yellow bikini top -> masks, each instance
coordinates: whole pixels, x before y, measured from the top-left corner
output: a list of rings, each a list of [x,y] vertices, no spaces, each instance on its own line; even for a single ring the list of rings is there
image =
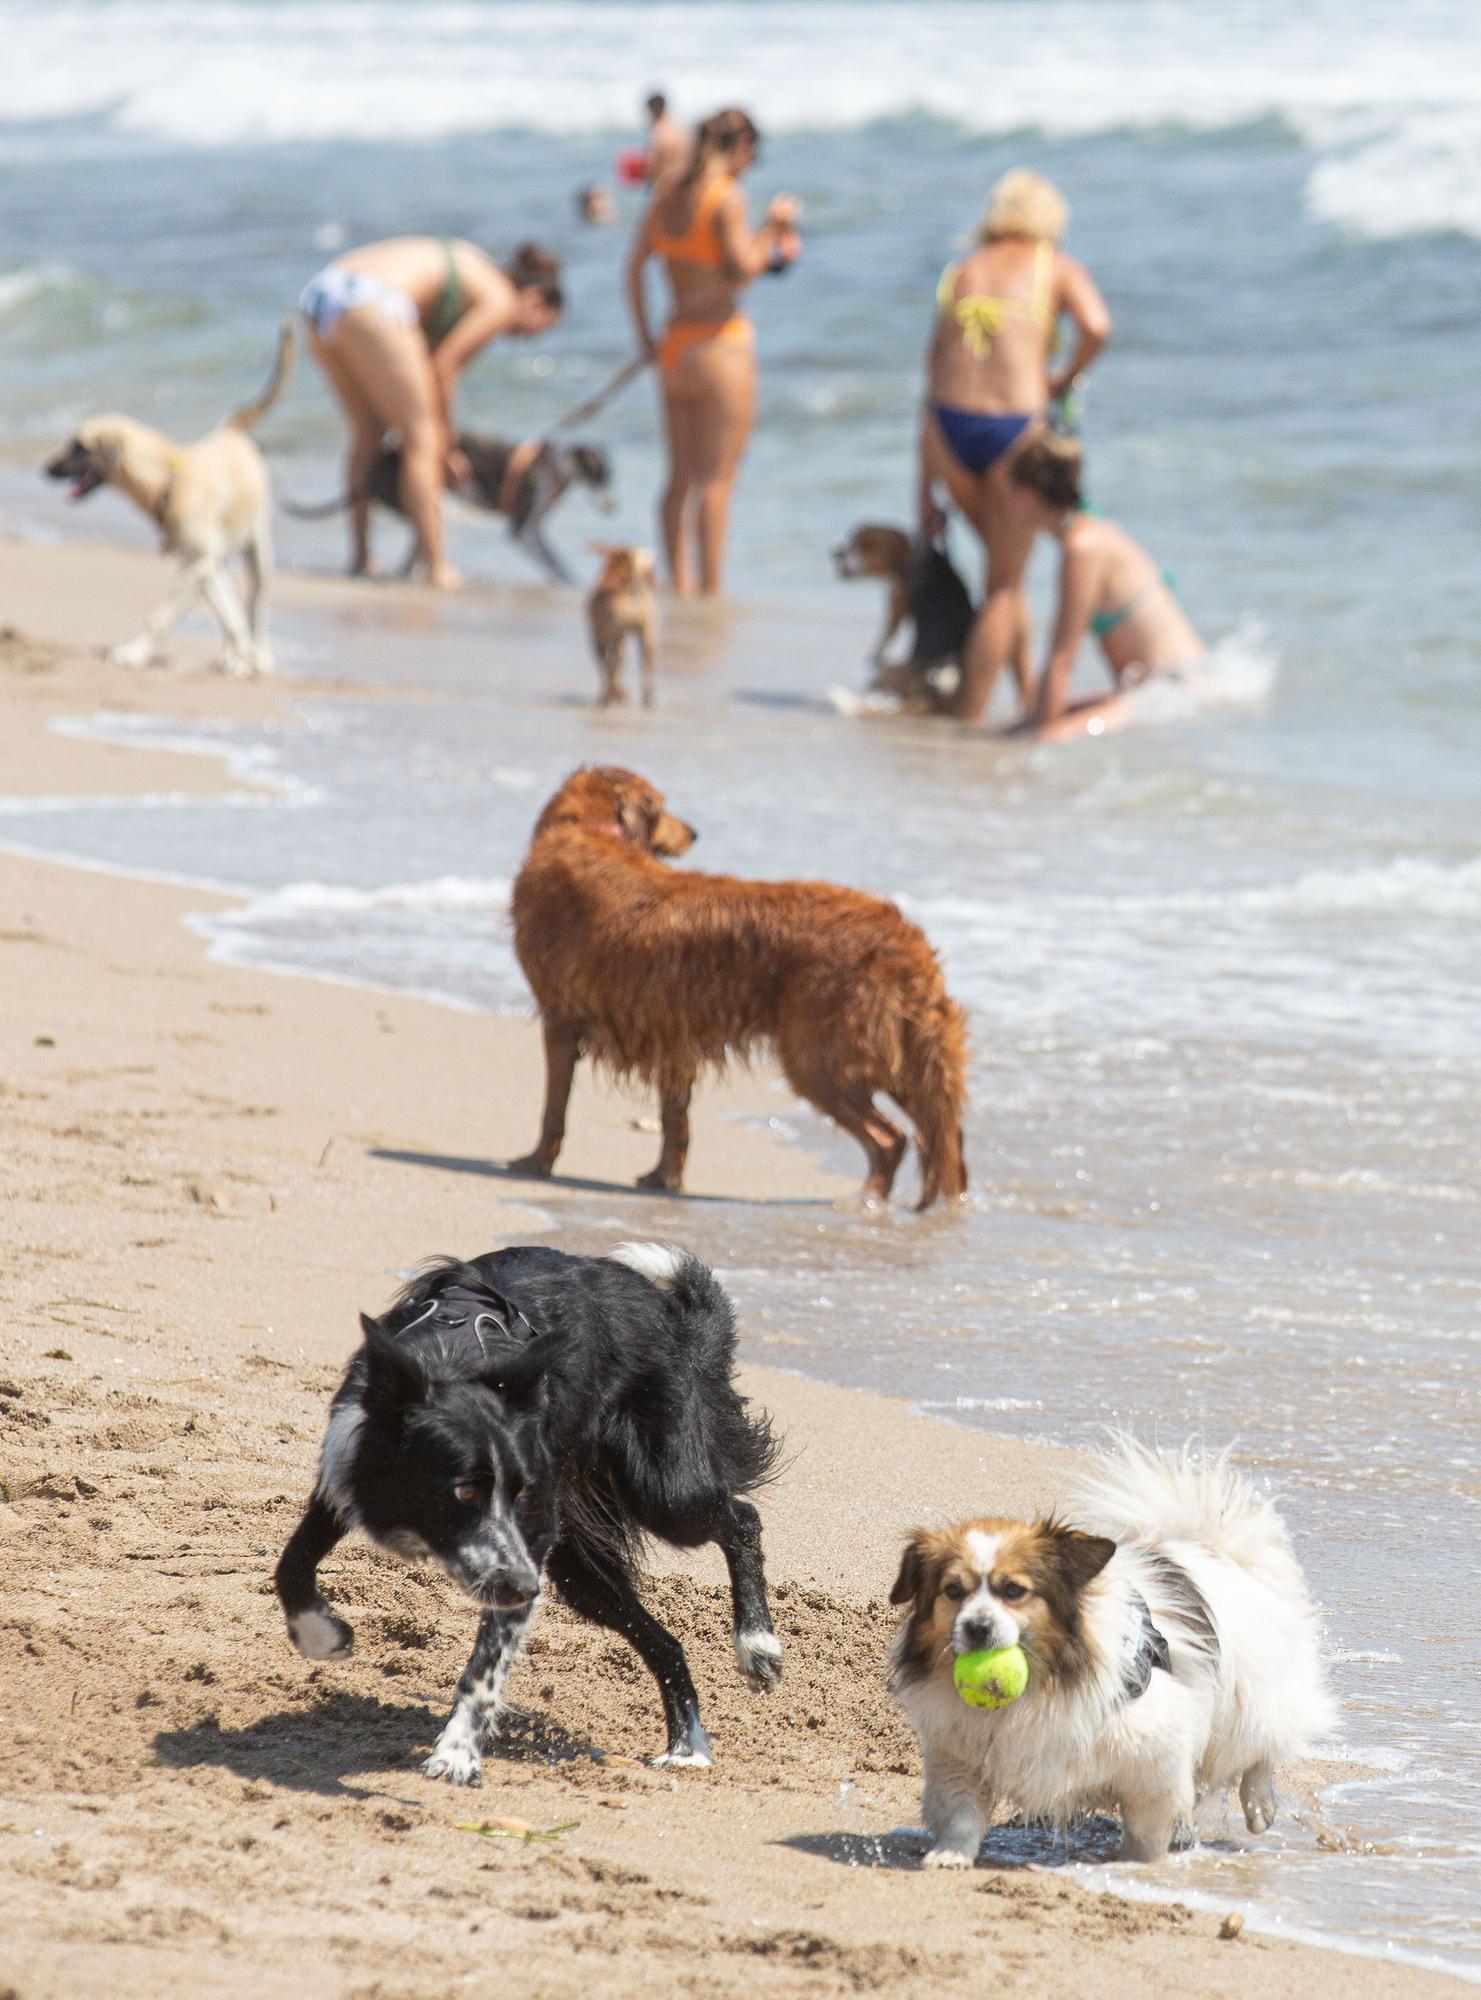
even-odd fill
[[[955,320],[964,341],[976,360],[985,360],[1006,319],[1013,316],[1027,317],[1048,331],[1053,323],[1051,292],[1055,252],[1053,245],[1040,240],[1035,246],[1031,295],[1027,299],[984,295],[954,296],[962,262],[950,263],[943,272],[935,294],[940,313]]]

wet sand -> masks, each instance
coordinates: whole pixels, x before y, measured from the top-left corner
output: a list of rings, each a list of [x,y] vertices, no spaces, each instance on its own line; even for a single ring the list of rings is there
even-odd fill
[[[644,1101],[584,1085],[557,1181],[514,1181],[499,1169],[534,1133],[542,1071],[534,1025],[210,962],[181,920],[211,896],[3,855],[0,870],[7,1301],[0,1351],[0,1528],[9,1580],[0,1617],[0,1983],[21,1996],[253,1994],[310,1985],[331,1996],[429,1996],[493,1979],[516,1993],[893,1994],[1251,1995],[1330,1990],[1373,2000],[1460,1989],[1457,1980],[1256,1937],[1221,1941],[1217,1914],[1093,1895],[1052,1874],[980,1867],[968,1879],[919,1873],[918,1843],[888,1832],[918,1817],[918,1752],[881,1689],[898,1535],[914,1521],[1035,1507],[1062,1491],[1069,1455],[952,1428],[875,1397],[795,1379],[764,1321],[744,1327],[745,1389],[775,1413],[790,1463],[762,1510],[788,1676],[776,1697],[755,1697],[734,1676],[719,1555],[654,1561],[653,1602],[686,1642],[718,1756],[712,1773],[656,1772],[657,1698],[634,1655],[551,1606],[507,1690],[517,1714],[477,1793],[434,1787],[417,1774],[466,1653],[473,1621],[446,1584],[352,1543],[325,1565],[329,1593],[358,1629],[350,1662],[313,1668],[290,1652],[270,1589],[270,1569],[308,1488],[328,1394],[354,1340],[355,1309],[378,1305],[419,1257],[535,1236],[587,1249],[561,1228],[569,1188],[610,1190],[613,1236],[684,1237],[685,1206],[630,1191],[657,1144]],[[205,718],[272,715],[283,690],[200,677],[110,675],[89,649],[125,630],[161,583],[148,558],[0,547],[0,795],[201,788],[222,784],[216,761],[89,744],[50,732],[50,719],[108,708]],[[851,1186],[732,1114],[769,1106],[763,1072],[698,1098],[692,1198],[829,1202]],[[1333,1771],[1284,1773],[1287,1802],[1300,1811]],[[288,581],[332,612],[342,587]]]

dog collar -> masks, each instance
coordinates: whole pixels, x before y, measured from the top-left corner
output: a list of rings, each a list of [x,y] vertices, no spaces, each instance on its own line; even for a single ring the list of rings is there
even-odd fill
[[[1147,1690],[1154,1669],[1159,1668],[1168,1673],[1172,1671],[1170,1652],[1166,1638],[1154,1624],[1148,1605],[1139,1592],[1132,1591],[1132,1620],[1125,1647],[1121,1675],[1121,1695],[1128,1702],[1138,1700]]]

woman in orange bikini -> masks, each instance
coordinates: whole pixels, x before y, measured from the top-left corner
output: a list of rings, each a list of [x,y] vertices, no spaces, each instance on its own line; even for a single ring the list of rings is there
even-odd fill
[[[1012,659],[1025,712],[1032,694],[1028,608],[1021,585],[1035,531],[1009,500],[1008,473],[1015,455],[1041,427],[1045,410],[1086,370],[1109,338],[1112,322],[1090,274],[1056,247],[1069,211],[1054,186],[1026,170],[1014,170],[998,181],[979,229],[977,247],[962,262],[948,266],[941,278],[927,362],[928,390],[920,442],[919,519],[922,534],[936,540],[945,526],[935,489],[941,484],[985,543],[988,587],[966,649],[955,711],[967,723],[981,719],[1003,662]],[[1051,376],[1048,367],[1060,316],[1071,319],[1078,337],[1068,361]]]
[[[695,588],[690,542],[696,546],[699,590],[707,596],[720,591],[731,491],[756,415],[756,368],[753,327],[737,309],[738,292],[762,272],[785,267],[797,253],[798,202],[784,195],[773,198],[760,229],[751,231],[738,179],[756,160],[760,135],[746,112],[728,108],[703,121],[688,165],[659,183],[634,240],[627,267],[628,298],[641,350],[658,362],[671,474],[661,502],[662,533],[673,587],[683,596]],[[644,268],[651,257],[663,261],[671,288],[674,311],[660,340],[652,337],[644,292]]]
[[[402,451],[401,501],[417,535],[417,560],[434,586],[454,589],[461,579],[445,556],[440,498],[443,485],[468,475],[455,446],[453,400],[461,370],[490,340],[500,335],[532,336],[550,328],[562,313],[559,258],[529,242],[502,268],[475,245],[459,240],[403,236],[351,250],[328,265],[306,286],[300,300],[309,347],[349,419],[352,435],[347,470],[348,493],[359,496],[388,432],[396,433]],[[352,502],[352,573],[373,574],[368,541],[369,502],[356,496]]]

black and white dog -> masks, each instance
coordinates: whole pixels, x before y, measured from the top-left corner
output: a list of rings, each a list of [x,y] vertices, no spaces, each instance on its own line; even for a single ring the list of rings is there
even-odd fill
[[[709,1765],[711,1754],[682,1645],[641,1604],[633,1573],[638,1542],[648,1532],[682,1548],[717,1542],[731,1572],[737,1663],[752,1686],[767,1691],[780,1681],[781,1655],[766,1596],[758,1512],[746,1497],[773,1475],[778,1448],[765,1415],[752,1413],[732,1383],[736,1328],[730,1299],[704,1263],[679,1248],[628,1243],[600,1260],[521,1246],[427,1268],[380,1320],[361,1315],[364,1340],[332,1402],[315,1492],[276,1569],[276,1587],[294,1646],[314,1661],[347,1655],[354,1635],[318,1592],[316,1565],[353,1528],[408,1561],[434,1560],[483,1608],[474,1649],[425,1775],[461,1785],[480,1783],[481,1751],[496,1725],[501,1686],[522,1642],[546,1575],[570,1608],[631,1642],[659,1682],[668,1736],[660,1764]]]
[[[570,585],[576,579],[541,531],[548,515],[572,485],[584,486],[601,511],[611,511],[611,462],[604,448],[589,444],[561,445],[549,440],[521,445],[463,430],[456,441],[469,466],[469,474],[455,490],[457,499],[482,511],[503,514],[510,521],[510,537],[559,581]],[[400,494],[401,457],[398,445],[387,444],[372,464],[360,496],[397,513],[403,513]],[[320,519],[348,509],[356,495],[350,492],[326,503],[306,504],[283,500],[284,511],[298,519]],[[406,565],[408,571],[417,551],[414,543]]]

